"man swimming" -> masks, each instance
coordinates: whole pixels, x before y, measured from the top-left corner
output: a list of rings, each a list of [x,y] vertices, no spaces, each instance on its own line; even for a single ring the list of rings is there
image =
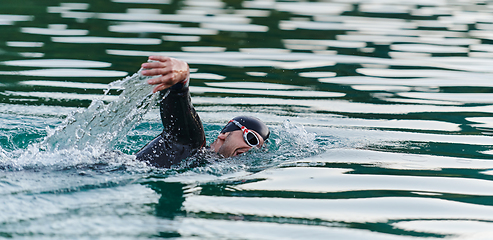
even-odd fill
[[[149,56],[151,62],[143,63],[141,67],[146,68],[141,73],[146,76],[158,76],[147,81],[154,86],[153,92],[160,92],[161,99],[160,104],[161,117],[164,128],[163,132],[139,151],[136,155],[137,159],[148,162],[155,166],[168,168],[179,164],[183,160],[195,154],[206,147],[205,135],[201,121],[192,104],[189,91],[190,71],[186,62],[173,58],[161,56]],[[270,133],[269,129],[263,122],[256,118],[247,116],[238,116],[229,121],[208,149],[224,157],[232,157],[246,152],[255,147],[260,148],[268,138]]]

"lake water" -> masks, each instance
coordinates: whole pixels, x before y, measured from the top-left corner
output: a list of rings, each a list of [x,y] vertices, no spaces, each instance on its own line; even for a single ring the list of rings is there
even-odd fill
[[[491,239],[493,229],[493,1],[358,0],[304,1],[251,0],[247,1],[190,0],[34,1],[1,0],[0,12],[0,238],[17,239],[352,239]],[[266,148],[197,168],[158,169],[136,161],[132,155],[162,130],[157,106],[153,105],[146,86],[133,82],[139,78],[124,78],[137,72],[149,55],[164,55],[185,60],[190,64],[192,101],[203,121],[209,144],[229,119],[242,114],[253,115],[265,121],[271,129],[272,136]],[[53,143],[66,146],[53,149]]]

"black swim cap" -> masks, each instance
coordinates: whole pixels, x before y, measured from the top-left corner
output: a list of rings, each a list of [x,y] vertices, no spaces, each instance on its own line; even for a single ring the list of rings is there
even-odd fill
[[[253,130],[259,134],[264,140],[264,141],[267,140],[270,134],[270,131],[266,124],[264,123],[259,119],[254,117],[246,116],[238,116],[234,118],[233,119],[237,121],[242,125],[251,130]],[[230,122],[222,129],[221,133],[232,132],[230,131],[240,130],[238,126],[237,126],[232,122]]]

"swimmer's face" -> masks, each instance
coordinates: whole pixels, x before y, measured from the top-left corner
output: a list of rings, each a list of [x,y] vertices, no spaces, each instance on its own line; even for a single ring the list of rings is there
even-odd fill
[[[232,157],[246,152],[252,148],[252,147],[247,144],[243,138],[243,134],[241,130],[233,131],[219,134],[217,138],[211,145],[211,149],[216,152],[225,157]],[[264,144],[264,140],[259,134],[254,131],[252,131],[258,138],[260,142],[258,146],[262,146]]]

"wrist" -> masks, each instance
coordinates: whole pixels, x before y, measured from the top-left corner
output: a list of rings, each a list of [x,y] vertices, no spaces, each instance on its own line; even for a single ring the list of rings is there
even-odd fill
[[[190,80],[190,78],[188,74],[187,77],[183,80],[177,83],[170,87],[170,89],[175,90],[182,90],[188,88]]]
[[[189,85],[190,80],[190,76],[191,75],[187,74],[187,77],[183,80],[180,82],[179,83],[183,84],[184,87],[188,87]]]

